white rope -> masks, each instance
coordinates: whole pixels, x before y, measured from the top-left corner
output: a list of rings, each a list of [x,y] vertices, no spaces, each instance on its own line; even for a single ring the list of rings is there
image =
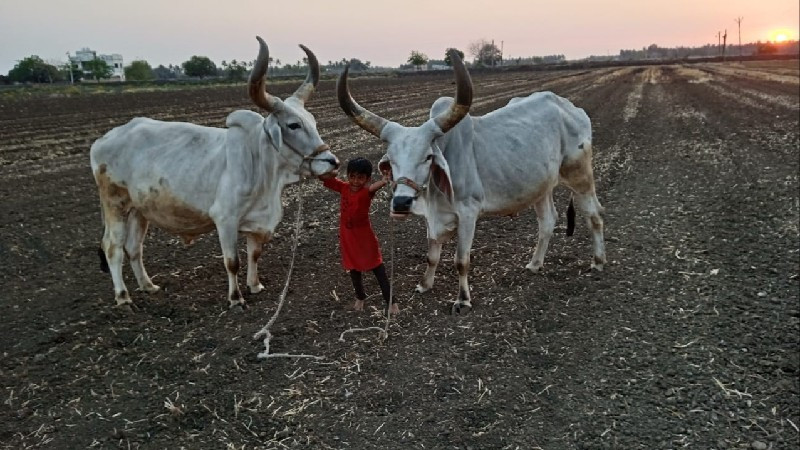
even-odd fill
[[[311,358],[317,360],[321,360],[325,357],[304,354],[270,353],[270,342],[272,335],[269,330],[276,320],[286,299],[290,280],[293,269],[296,252],[298,246],[301,221],[302,203],[302,189],[298,188],[297,203],[297,211],[295,224],[295,228],[292,245],[292,254],[287,275],[287,279],[281,294],[279,303],[272,317],[263,328],[254,335],[254,339],[264,336],[265,351],[258,354],[258,358],[262,359],[279,357],[298,358]]]
[[[387,318],[384,331],[384,339],[388,339],[388,328],[390,323],[392,306],[393,304],[393,295],[394,287],[393,289],[394,271],[394,255],[395,251],[394,234],[394,220],[390,218],[390,249],[390,283],[389,298],[387,312]]]

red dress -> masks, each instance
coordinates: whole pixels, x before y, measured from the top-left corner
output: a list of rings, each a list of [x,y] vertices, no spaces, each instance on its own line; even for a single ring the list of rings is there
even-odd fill
[[[340,225],[339,229],[340,251],[342,258],[342,265],[346,270],[367,271],[374,269],[382,263],[382,257],[378,240],[374,232],[369,219],[370,206],[373,195],[366,186],[355,192],[351,190],[349,184],[335,178],[323,179],[325,187],[340,193]]]

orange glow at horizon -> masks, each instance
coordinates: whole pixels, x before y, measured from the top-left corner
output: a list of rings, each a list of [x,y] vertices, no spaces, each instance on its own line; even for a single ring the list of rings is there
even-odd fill
[[[774,29],[769,32],[769,40],[776,43],[781,43],[793,39],[793,34],[791,30],[783,28],[780,29]]]

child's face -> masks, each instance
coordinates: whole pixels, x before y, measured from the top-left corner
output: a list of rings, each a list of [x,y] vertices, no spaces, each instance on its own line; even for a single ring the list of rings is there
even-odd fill
[[[352,172],[348,174],[348,181],[352,191],[356,191],[360,190],[367,182],[370,178],[368,175]]]

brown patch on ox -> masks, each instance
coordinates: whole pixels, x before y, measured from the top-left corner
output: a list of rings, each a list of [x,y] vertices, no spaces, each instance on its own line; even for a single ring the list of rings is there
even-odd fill
[[[601,217],[597,216],[591,216],[590,219],[591,224],[593,231],[597,232],[601,232],[603,229],[603,222]]]
[[[238,256],[234,256],[233,258],[226,258],[225,261],[225,265],[228,271],[233,274],[237,274],[240,268],[240,264]]]
[[[585,145],[582,151],[577,158],[565,160],[561,165],[559,169],[559,174],[562,180],[571,188],[575,191],[581,193],[588,193],[594,191],[594,184],[592,166],[591,168],[592,154],[591,145]]]
[[[262,253],[262,249],[260,245],[259,244],[252,252],[252,260],[253,262],[257,262],[259,259]]]
[[[115,182],[107,175],[107,166],[102,163],[95,174],[95,178],[99,193],[101,203],[103,210],[105,223],[108,224],[124,220],[125,215],[131,207],[131,200],[129,192],[126,187]],[[113,257],[113,251],[107,255],[109,258]]]
[[[164,230],[180,236],[186,245],[191,244],[197,236],[212,231],[215,227],[213,220],[204,212],[194,208],[172,194],[170,190],[164,188],[158,189],[152,187],[146,192],[140,193],[135,206],[148,220]]]
[[[466,276],[468,271],[468,264],[466,264],[461,262],[457,262],[456,265],[457,271],[460,276]]]

